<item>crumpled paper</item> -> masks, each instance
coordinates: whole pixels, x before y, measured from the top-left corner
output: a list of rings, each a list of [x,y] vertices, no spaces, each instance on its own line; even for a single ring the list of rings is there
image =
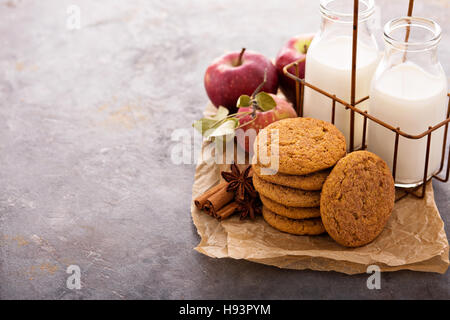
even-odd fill
[[[445,273],[449,264],[449,247],[443,223],[435,204],[432,184],[428,183],[424,199],[417,199],[410,195],[396,202],[392,213],[383,232],[370,244],[357,248],[346,248],[333,241],[328,235],[314,236],[297,236],[283,233],[271,227],[260,216],[255,220],[240,220],[237,215],[220,222],[197,209],[192,201],[191,210],[193,221],[201,238],[196,250],[210,257],[244,259],[255,262],[290,269],[308,269],[324,271],[335,271],[349,274],[366,273],[368,265],[376,265],[383,271],[393,271],[405,269],[429,272]],[[192,195],[194,199],[220,181],[220,171],[228,170],[230,166],[214,164],[204,157],[202,162],[197,165]],[[213,111],[208,107],[206,114]],[[203,148],[209,143],[204,141]]]

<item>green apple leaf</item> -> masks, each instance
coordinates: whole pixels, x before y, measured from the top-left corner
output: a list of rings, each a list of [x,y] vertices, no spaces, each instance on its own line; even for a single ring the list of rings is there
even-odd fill
[[[276,103],[274,99],[268,94],[264,92],[260,92],[255,97],[259,107],[264,111],[267,111],[272,109],[276,107]]]
[[[250,96],[246,95],[241,95],[238,100],[237,102],[237,106],[238,108],[243,107],[249,107],[251,104],[251,100]]]
[[[234,135],[236,127],[239,125],[239,120],[235,118],[229,118],[218,126],[217,128],[214,128],[210,130],[207,130],[211,132],[207,132],[207,138],[214,138],[231,135]]]
[[[203,135],[205,136],[205,133],[209,130],[219,126],[227,118],[229,111],[226,107],[219,106],[217,113],[213,116],[209,118],[203,118],[194,122],[193,127],[197,130]]]
[[[224,119],[228,116],[229,110],[226,108],[222,106],[219,106],[219,107],[216,114],[212,117],[211,118],[211,119],[219,121]]]
[[[193,123],[193,127],[203,135],[204,135],[206,131],[212,128],[217,122],[216,120],[205,118],[201,118],[203,119],[198,120]]]

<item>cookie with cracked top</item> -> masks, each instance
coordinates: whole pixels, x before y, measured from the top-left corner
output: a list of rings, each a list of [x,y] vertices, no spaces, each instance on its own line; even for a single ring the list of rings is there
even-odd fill
[[[259,132],[255,144],[255,151],[259,165],[263,167],[275,166],[271,163],[266,163],[265,159],[260,158],[259,150],[262,148],[262,154],[271,155],[271,142],[278,143],[279,155],[279,159],[278,172],[293,175],[304,175],[323,170],[331,167],[346,154],[346,143],[343,134],[332,124],[325,121],[311,118],[301,118],[299,117],[280,120],[269,125]],[[275,133],[274,129],[279,131],[277,136]]]
[[[357,151],[349,154],[338,162],[327,178],[323,186],[320,203],[320,212],[325,229],[334,240],[343,246],[356,247],[370,243],[382,232],[394,206],[395,196],[394,180],[386,163],[379,156],[367,151]]]

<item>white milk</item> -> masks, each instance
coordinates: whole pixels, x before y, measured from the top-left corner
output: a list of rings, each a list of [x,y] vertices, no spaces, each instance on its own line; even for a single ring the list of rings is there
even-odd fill
[[[427,130],[429,126],[434,126],[445,119],[447,107],[447,82],[445,76],[436,77],[428,73],[418,66],[410,62],[405,62],[385,71],[373,84],[370,95],[370,113],[381,120],[401,129],[402,131],[412,135],[418,135]],[[427,137],[417,140],[406,139],[400,136],[396,174],[396,183],[405,185],[418,183],[422,181],[424,173]],[[383,158],[392,170],[395,137],[395,133],[369,121],[368,149]],[[432,175],[439,169],[442,151],[444,128],[440,129],[432,133],[428,174]]]
[[[329,40],[324,39],[319,41],[316,45],[312,44],[307,54],[305,76],[306,81],[350,103],[351,87],[352,38],[349,36],[339,36]],[[378,63],[380,55],[376,49],[358,41],[357,56],[356,89],[356,101],[368,95],[371,80]],[[332,100],[329,98],[309,88],[305,88],[304,105],[304,116],[320,119],[331,122],[332,106]],[[340,131],[344,134],[347,142],[347,147],[349,147],[350,127],[350,110],[337,103],[336,105],[335,124]],[[355,113],[355,125],[354,148],[360,147],[362,143],[363,117]],[[366,101],[358,105],[359,109],[367,110],[368,102]]]

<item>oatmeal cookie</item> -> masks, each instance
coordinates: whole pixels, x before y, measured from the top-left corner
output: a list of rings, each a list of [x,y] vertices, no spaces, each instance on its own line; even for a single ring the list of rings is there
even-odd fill
[[[300,219],[315,218],[320,217],[320,209],[317,207],[313,208],[295,207],[288,207],[278,203],[262,195],[260,195],[261,200],[264,206],[268,208],[271,211],[278,215],[293,219]]]
[[[350,247],[358,247],[371,242],[381,233],[389,217],[394,206],[395,194],[394,180],[386,163],[376,155],[367,151],[356,151],[348,155],[337,163],[326,180],[322,190],[320,205],[320,210],[323,223],[328,234],[339,244]]]
[[[284,232],[296,235],[318,235],[326,232],[320,218],[306,219],[292,219],[281,216],[274,213],[267,208],[263,206],[263,218],[269,225],[278,230]]]
[[[286,206],[293,207],[318,207],[320,203],[320,191],[306,191],[283,186],[270,183],[263,180],[256,175],[253,175],[253,181],[255,189],[262,195],[274,201]]]
[[[266,167],[270,166],[270,163],[266,164],[260,157],[259,152],[259,148],[264,147],[262,152],[271,155],[271,146],[273,140],[276,144],[276,136],[271,130],[278,129],[279,163],[278,171],[281,173],[295,175],[304,175],[326,169],[331,167],[346,154],[346,143],[343,134],[332,124],[321,120],[310,118],[301,118],[299,117],[280,120],[269,125],[259,132],[255,146],[258,162],[260,166]]]
[[[271,175],[261,174],[261,168],[257,163],[252,165],[253,169],[253,172],[265,181],[284,186],[300,189],[308,191],[316,191],[321,189],[327,177],[331,171],[329,169],[305,175],[289,175],[278,172]]]

